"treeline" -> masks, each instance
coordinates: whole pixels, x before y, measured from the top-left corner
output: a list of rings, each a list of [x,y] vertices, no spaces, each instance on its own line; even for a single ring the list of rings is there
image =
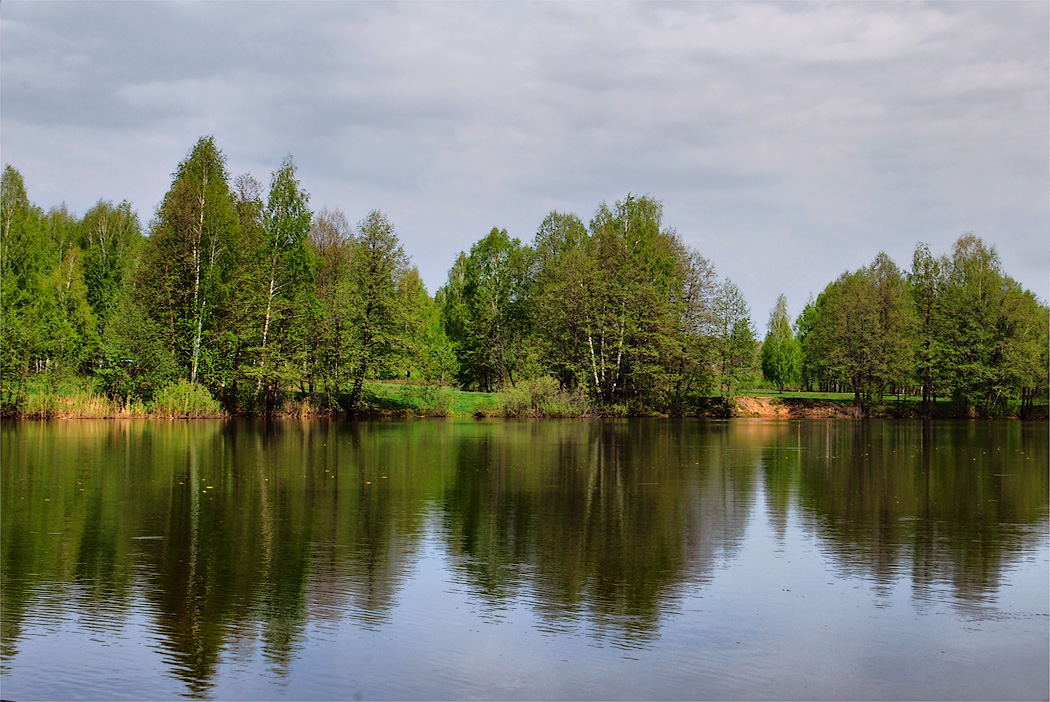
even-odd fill
[[[782,297],[773,311],[760,359],[764,375],[781,387],[793,384],[806,390],[853,391],[857,407],[866,412],[879,405],[886,394],[922,395],[921,414],[928,417],[937,398],[949,399],[955,416],[997,416],[1015,410],[1023,417],[1030,416],[1036,404],[1046,406],[1048,381],[1048,308],[1003,271],[997,253],[976,236],[967,233],[958,239],[949,255],[934,257],[927,246],[920,244],[914,254],[912,272],[903,272],[883,252],[868,266],[840,276],[804,307],[793,328],[787,323],[786,304]]]
[[[269,414],[304,408],[316,412],[360,412],[370,407],[368,380],[404,378],[430,389],[452,382],[467,390],[504,391],[521,400],[516,412],[691,413],[755,380],[758,370],[780,386],[855,391],[858,405],[870,409],[889,390],[918,389],[927,399],[949,396],[982,414],[996,414],[1018,399],[1024,409],[1046,393],[1047,307],[1002,272],[995,252],[970,235],[960,239],[952,256],[936,259],[920,247],[913,274],[905,274],[882,254],[873,265],[835,281],[790,324],[785,299],[774,309],[765,343],[758,343],[745,297],[730,280],[719,280],[712,264],[663,225],[660,202],[630,195],[611,206],[601,204],[589,224],[572,214],[551,212],[528,245],[496,228],[456,259],[445,285],[429,296],[386,215],[373,210],[354,227],[338,209],[313,212],[290,157],[272,174],[268,189],[248,174],[231,179],[223,155],[211,137],[203,137],[182,162],[146,231],[129,203],[100,202],[79,219],[62,207],[45,212],[30,202],[20,174],[8,165],[2,179],[0,270],[2,402],[6,414],[24,414],[30,389],[76,380],[118,403],[211,402],[227,413]]]

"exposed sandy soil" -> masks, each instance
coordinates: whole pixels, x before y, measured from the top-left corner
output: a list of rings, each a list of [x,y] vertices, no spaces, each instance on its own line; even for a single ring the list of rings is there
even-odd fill
[[[771,418],[851,418],[855,416],[851,408],[834,402],[808,399],[778,398],[743,396],[734,397],[733,417]]]

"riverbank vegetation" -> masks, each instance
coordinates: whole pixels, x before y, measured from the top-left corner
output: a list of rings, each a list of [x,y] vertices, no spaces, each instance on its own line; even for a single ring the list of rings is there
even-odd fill
[[[456,258],[444,286],[429,295],[386,214],[370,211],[353,227],[339,209],[312,211],[290,156],[271,176],[268,189],[247,173],[231,179],[222,153],[211,137],[203,137],[176,168],[170,189],[145,227],[129,202],[101,201],[80,218],[61,206],[45,211],[31,202],[19,171],[4,167],[0,213],[0,398],[5,416],[207,416],[227,414],[409,413],[423,415],[562,416],[662,414],[745,415],[732,398],[766,380],[778,395],[793,390],[849,394],[852,415],[894,413],[893,397],[919,396],[918,415],[1030,416],[1047,403],[1048,313],[1046,305],[1002,271],[996,250],[972,234],[962,235],[950,253],[936,257],[921,243],[907,272],[881,253],[871,264],[835,279],[791,322],[783,296],[771,312],[764,341],[759,340],[744,293],[663,222],[661,204],[650,197],[627,196],[611,205],[601,203],[588,224],[572,213],[550,212],[528,244],[496,227]]]

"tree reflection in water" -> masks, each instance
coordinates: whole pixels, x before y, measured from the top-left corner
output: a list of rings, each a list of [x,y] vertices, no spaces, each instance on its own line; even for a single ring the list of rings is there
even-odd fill
[[[84,626],[117,631],[135,606],[143,607],[164,660],[192,696],[208,696],[222,660],[249,660],[258,652],[275,675],[286,675],[314,625],[338,627],[343,621],[373,632],[392,620],[427,539],[436,540],[454,581],[492,618],[526,602],[544,632],[581,633],[597,645],[647,647],[684,592],[694,591],[733,563],[759,506],[781,540],[793,518],[817,538],[823,552],[845,574],[883,586],[908,578],[919,604],[947,586],[959,607],[979,606],[1001,586],[1003,575],[1045,533],[1048,499],[1046,426],[1016,422],[832,422],[623,420],[348,422],[306,421],[5,423],[2,428],[0,641],[5,672],[17,654],[28,622],[75,608]]]

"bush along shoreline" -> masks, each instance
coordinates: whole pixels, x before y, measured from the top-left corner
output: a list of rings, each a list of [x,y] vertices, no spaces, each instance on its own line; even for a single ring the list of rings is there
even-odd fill
[[[466,392],[445,385],[435,386],[422,383],[374,383],[365,386],[359,406],[351,411],[318,409],[326,406],[316,398],[287,398],[271,413],[227,413],[203,385],[181,380],[162,388],[149,403],[134,399],[116,400],[89,389],[36,389],[26,394],[20,412],[4,411],[4,419],[38,420],[55,419],[220,419],[267,416],[289,418],[479,418],[540,419],[656,417],[672,416],[707,419],[981,419],[973,410],[944,399],[925,410],[921,397],[889,398],[862,411],[844,394],[789,394],[745,392],[727,398],[717,397],[695,398],[687,411],[671,415],[630,409],[621,405],[601,407],[590,404],[582,393],[564,392],[552,378],[539,378],[496,393]],[[1044,420],[1050,418],[1048,405],[1036,405],[1022,418]],[[1008,408],[994,419],[1021,419],[1020,406]]]

